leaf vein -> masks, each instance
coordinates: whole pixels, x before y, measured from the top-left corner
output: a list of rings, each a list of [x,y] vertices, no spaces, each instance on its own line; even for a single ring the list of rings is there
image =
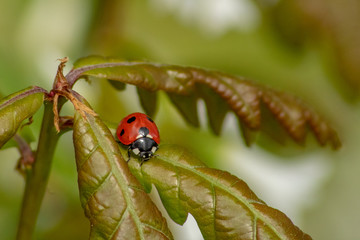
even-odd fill
[[[91,192],[90,193],[88,197],[86,203],[85,201],[85,205],[87,205],[92,197],[94,196],[94,194],[100,190],[101,190],[101,189],[110,178],[112,174],[111,175],[110,171],[102,181],[101,180],[98,186],[94,188],[95,189]]]
[[[112,233],[109,238],[109,239],[113,239],[114,234],[117,232],[120,226],[124,220],[124,217],[127,212],[128,212],[128,207],[126,207],[126,208],[123,212],[119,220],[117,225],[114,229]]]
[[[160,159],[171,165],[172,165],[176,168],[182,168],[185,170],[189,171],[198,176],[199,176],[208,182],[212,182],[214,186],[224,190],[225,191],[232,196],[236,197],[240,202],[254,214],[257,218],[262,220],[275,234],[281,238],[279,233],[271,224],[267,222],[266,218],[263,218],[256,209],[252,205],[249,201],[245,200],[242,196],[235,193],[229,188],[231,187],[226,186],[220,182],[205,174],[200,172],[193,168],[181,163],[173,161],[172,160],[162,156],[159,156],[158,159]],[[264,202],[256,202],[259,204],[266,205]]]

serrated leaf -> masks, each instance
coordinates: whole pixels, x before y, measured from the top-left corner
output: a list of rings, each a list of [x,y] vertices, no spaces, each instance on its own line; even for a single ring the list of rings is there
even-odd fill
[[[171,101],[182,115],[187,122],[193,126],[197,127],[201,126],[200,125],[197,112],[197,101],[198,97],[193,94],[187,95],[182,95],[170,93],[168,93],[169,98]]]
[[[289,134],[282,125],[276,118],[276,114],[274,119],[274,113],[263,103],[261,110],[264,120],[261,125],[261,131],[267,135],[270,136],[271,140],[276,142],[282,145],[285,145],[288,139]],[[302,144],[304,140],[303,138],[302,141],[296,141],[297,143],[302,145]]]
[[[45,90],[35,86],[33,86],[12,94],[0,100],[0,148],[10,139],[14,136],[21,124],[25,119],[29,118],[34,115],[41,106],[44,100],[44,96]]]
[[[191,67],[185,67],[170,65],[165,65],[143,62],[128,62],[100,57],[81,58],[74,64],[74,68],[66,77],[71,86],[80,78],[90,76],[110,79],[138,86],[149,91],[163,90],[168,94],[173,102],[183,115],[186,120],[196,126],[198,125],[197,118],[196,101],[199,97],[203,97],[207,105],[215,108],[207,107],[210,124],[215,133],[220,132],[222,120],[226,114],[225,109],[232,110],[240,120],[243,129],[250,130],[244,133],[245,140],[249,145],[252,141],[252,132],[262,130],[262,126],[271,115],[262,116],[262,105],[266,106],[281,125],[295,142],[302,144],[309,129],[313,132],[321,145],[329,143],[335,148],[340,147],[340,141],[335,131],[317,114],[299,100],[289,95],[260,86],[249,80],[219,72]],[[214,99],[210,100],[211,96],[203,93],[202,86],[214,92]],[[220,106],[226,106],[223,111]]]
[[[263,101],[279,122],[283,127],[296,142],[300,144],[304,143],[308,128],[309,126],[320,144],[323,146],[329,143],[335,149],[339,148],[341,144],[337,134],[329,125],[326,121],[321,118],[318,114],[308,107],[298,99],[285,93],[275,91],[269,89],[263,92]]]
[[[85,211],[85,215],[89,218],[91,227],[90,239],[172,239],[171,232],[168,230],[166,222],[159,211],[136,179],[130,172],[128,167],[121,155],[118,146],[109,130],[104,124],[99,117],[90,115],[85,112],[85,119],[78,111],[75,115],[73,136],[78,174],[78,180],[81,204]]]
[[[156,113],[157,101],[157,92],[149,91],[139,87],[137,87],[137,91],[139,98],[140,103],[146,114],[150,116],[150,117],[154,117],[155,113]]]
[[[188,212],[195,218],[205,239],[230,239],[253,240],[270,239],[293,240],[306,240],[311,238],[292,223],[290,219],[283,213],[267,205],[254,194],[245,182],[227,172],[210,168],[183,149],[172,145],[161,145],[156,156],[140,166],[138,160],[132,159],[129,163],[130,168],[133,173],[145,187],[147,191],[151,190],[152,183],[156,187],[164,206],[172,219],[179,224],[185,223]],[[122,153],[126,155],[126,149],[122,149]]]
[[[218,95],[212,90],[208,87],[203,85],[199,85],[198,87],[197,85],[197,90],[200,96],[204,99],[206,106],[209,125],[215,135],[220,135],[222,125],[225,117],[229,110],[228,106],[225,102],[221,100],[219,95]]]
[[[108,81],[115,89],[120,91],[125,90],[126,86],[127,85],[121,82],[112,80],[108,80]]]
[[[341,143],[335,130],[329,126],[329,124],[324,120],[315,112],[309,108],[304,110],[305,112],[306,119],[310,127],[315,134],[315,138],[316,137],[318,142],[323,146],[324,146],[329,143],[335,149],[341,147]]]
[[[242,136],[245,142],[246,146],[250,147],[256,140],[258,132],[253,130],[248,127],[244,123],[241,118],[238,118],[238,124],[240,131],[241,129],[240,133]]]
[[[263,100],[264,102],[270,110],[289,133],[293,138],[296,142],[302,143],[304,142],[306,133],[306,118],[303,112],[303,107],[299,104],[295,98],[284,93],[278,92],[271,90],[267,90],[269,91],[264,91],[263,96]]]

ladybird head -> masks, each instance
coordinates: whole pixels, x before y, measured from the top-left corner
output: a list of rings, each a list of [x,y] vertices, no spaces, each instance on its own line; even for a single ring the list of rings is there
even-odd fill
[[[130,149],[132,150],[134,154],[140,156],[140,158],[147,160],[152,157],[158,148],[158,144],[152,139],[148,137],[140,137],[130,145]]]

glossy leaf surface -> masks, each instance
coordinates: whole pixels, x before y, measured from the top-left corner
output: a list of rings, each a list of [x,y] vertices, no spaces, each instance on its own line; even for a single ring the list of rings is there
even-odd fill
[[[140,167],[138,159],[132,159],[129,163],[130,168],[133,173],[145,187],[147,191],[151,191],[152,184],[154,184],[167,211],[172,219],[179,224],[184,224],[189,212],[194,216],[205,239],[224,239],[259,240],[263,239],[304,240],[312,238],[296,227],[286,215],[278,210],[268,206],[254,194],[245,182],[225,171],[209,168],[200,161],[183,149],[172,145],[161,145],[155,157],[146,162]],[[126,149],[122,149],[122,154],[126,154]]]
[[[0,147],[2,147],[7,141],[13,137],[24,120],[29,118],[34,115],[41,106],[44,100],[44,92],[46,91],[41,88],[35,86],[33,87],[29,87],[25,89],[18,92],[12,94],[0,100]]]
[[[90,221],[91,228],[90,239],[172,239],[171,232],[168,230],[166,222],[157,208],[144,191],[141,185],[131,173],[126,163],[121,156],[118,146],[111,133],[99,117],[86,114],[85,119],[78,111],[75,115],[73,130],[73,134],[78,174],[78,180],[81,203],[87,217]]]
[[[243,134],[248,145],[253,141],[253,134],[248,133],[260,130],[263,124],[268,121],[268,116],[276,119],[294,141],[300,144],[304,143],[308,130],[312,131],[321,145],[329,144],[335,149],[341,145],[336,132],[317,114],[298,99],[280,92],[260,86],[246,79],[229,75],[223,73],[191,67],[185,67],[170,65],[164,65],[142,62],[122,62],[118,60],[99,57],[89,57],[78,60],[73,68],[66,77],[72,86],[78,78],[90,76],[109,79],[135,85],[149,91],[163,90],[169,94],[171,100],[183,115],[185,119],[193,125],[198,126],[196,104],[198,99],[203,98],[207,106],[210,126],[217,135],[220,131],[223,119],[228,110],[232,110],[242,123],[242,128],[248,132]],[[273,115],[262,115],[262,107],[266,107]],[[215,95],[212,99],[210,94]]]

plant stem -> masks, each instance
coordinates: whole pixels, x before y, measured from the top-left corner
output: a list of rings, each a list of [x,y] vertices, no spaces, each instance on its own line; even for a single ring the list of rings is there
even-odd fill
[[[39,141],[34,163],[31,170],[27,175],[25,189],[22,206],[17,235],[17,240],[30,240],[34,232],[40,208],[45,192],[51,168],[52,161],[56,145],[60,135],[56,132],[53,121],[54,118],[52,102],[45,101],[44,104],[45,105],[43,118]]]

